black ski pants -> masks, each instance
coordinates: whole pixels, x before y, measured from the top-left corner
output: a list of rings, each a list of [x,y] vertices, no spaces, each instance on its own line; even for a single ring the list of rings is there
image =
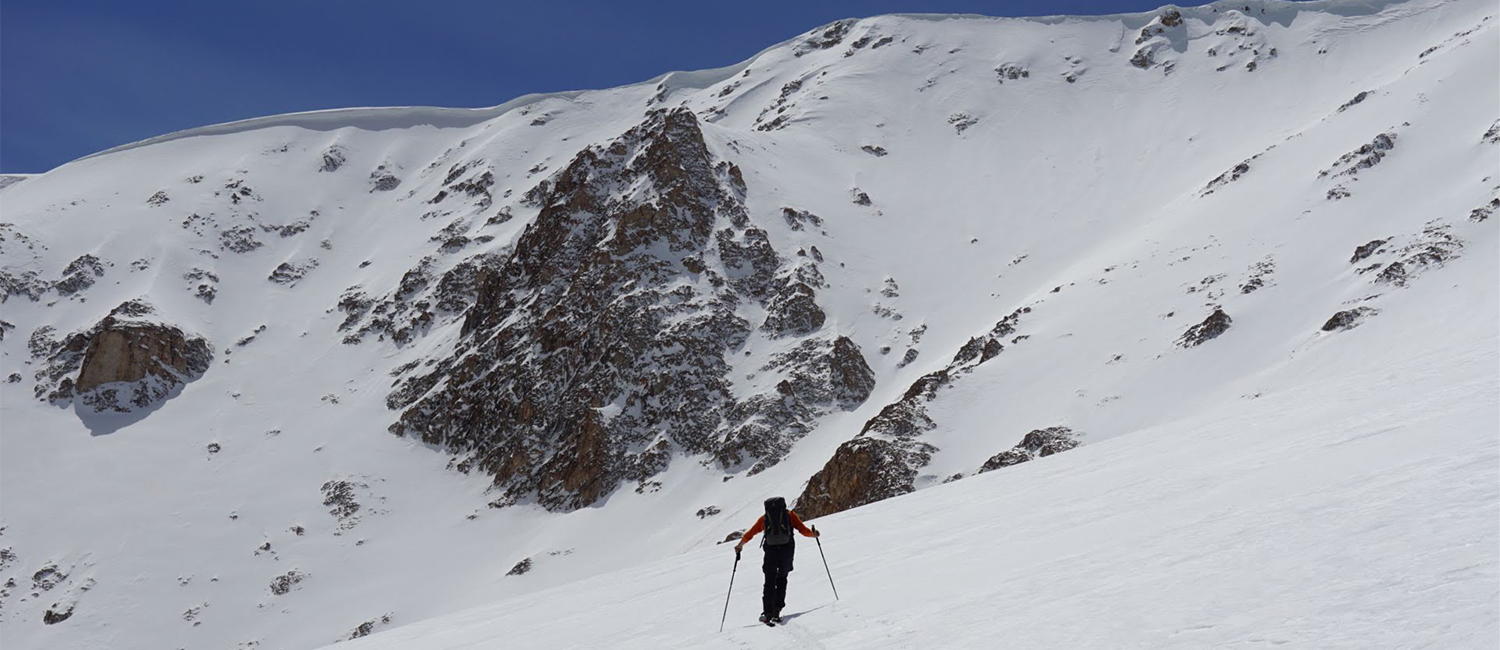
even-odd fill
[[[779,616],[785,605],[785,600],[788,574],[793,570],[793,561],[795,550],[794,542],[780,545],[768,545],[764,547],[763,571],[766,576],[763,591],[763,613],[772,617]]]

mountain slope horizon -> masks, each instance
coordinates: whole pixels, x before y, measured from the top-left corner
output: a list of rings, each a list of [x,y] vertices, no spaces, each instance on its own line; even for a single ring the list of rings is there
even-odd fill
[[[1492,454],[1482,416],[1495,411],[1496,376],[1475,366],[1495,352],[1499,118],[1495,8],[1477,0],[1233,2],[1100,17],[993,18],[896,15],[831,22],[725,69],[669,73],[626,87],[522,97],[489,109],[347,109],[275,116],[183,131],[102,152],[0,187],[0,445],[1,631],[18,647],[317,647],[492,602],[510,602],[624,568],[682,559],[696,568],[753,520],[763,497],[782,493],[806,516],[868,532],[863,506],[1037,494],[1066,472],[1110,472],[1110,483],[1073,484],[1071,495],[1128,489],[1129,475],[1108,462],[1163,474],[1197,456],[1212,467],[1242,448],[1314,467],[1336,456],[1299,446],[1287,431],[1259,440],[1254,420],[1306,427],[1329,445],[1391,419],[1402,449],[1435,422],[1455,427],[1432,452]],[[1347,479],[1405,467],[1396,456],[1377,456]],[[1235,504],[1254,495],[1209,487],[1207,469],[1193,483]],[[1024,516],[1038,526],[1085,526],[1038,510]],[[1428,507],[1442,503],[1441,479],[1418,484]],[[1488,535],[1467,523],[1453,535]]]

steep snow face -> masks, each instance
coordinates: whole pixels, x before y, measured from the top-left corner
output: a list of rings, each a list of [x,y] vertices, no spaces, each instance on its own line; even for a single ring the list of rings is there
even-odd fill
[[[1069,472],[1115,478],[1059,489],[1087,507],[1017,501],[1007,517],[1082,544],[1114,545],[1118,530],[1093,525],[1204,488],[1240,458],[1295,461],[1315,441],[1357,440],[1371,455],[1344,477],[1367,487],[1325,491],[1309,513],[1418,486],[1411,510],[1495,506],[1483,489],[1458,502],[1438,479],[1404,481],[1406,436],[1358,438],[1388,420],[1412,436],[1442,430],[1423,454],[1478,455],[1494,432],[1500,131],[1494,6],[1477,0],[1396,2],[1237,3],[1095,18],[880,17],[825,25],[725,70],[671,74],[633,87],[523,98],[491,110],[363,109],[272,117],[164,136],[0,186],[0,499],[0,635],[19,647],[314,647],[664,557],[707,563],[714,545],[749,525],[765,495],[797,496],[805,514],[829,514],[894,496],[938,510],[979,482],[994,501],[1048,493]],[[72,391],[86,367],[93,378],[147,381],[145,407],[101,410]],[[208,355],[132,355],[108,334],[112,311],[150,322],[159,350],[204,349]],[[1206,508],[1276,508],[1265,488],[1282,473],[1230,485]],[[1488,532],[1457,522],[1433,543],[1470,544],[1469,565],[1485,567]],[[1264,539],[1266,549],[1332,542],[1338,530]],[[1493,486],[1484,464],[1458,464],[1442,479]],[[1014,580],[1045,581],[1054,563],[1005,565]],[[1370,542],[1394,554],[1415,542],[1388,529]],[[1178,590],[1157,604],[1200,602],[1214,595]],[[1332,454],[1301,468],[1311,475],[1343,462]],[[1132,477],[1157,487],[1130,498]]]

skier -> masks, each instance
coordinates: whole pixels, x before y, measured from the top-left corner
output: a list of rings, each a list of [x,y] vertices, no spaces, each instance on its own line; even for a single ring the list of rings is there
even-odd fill
[[[765,580],[763,591],[763,611],[759,618],[760,622],[770,625],[781,624],[781,611],[784,607],[788,573],[792,571],[795,546],[792,530],[800,532],[803,536],[817,538],[821,534],[815,529],[809,529],[794,511],[788,510],[783,497],[773,497],[765,501],[765,512],[745,534],[734,548],[737,556],[748,541],[758,533],[765,532],[762,544],[764,550],[763,569]]]

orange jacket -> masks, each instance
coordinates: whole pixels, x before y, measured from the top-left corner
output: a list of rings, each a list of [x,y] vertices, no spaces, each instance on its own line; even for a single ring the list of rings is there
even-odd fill
[[[750,529],[745,532],[741,540],[741,544],[747,543],[757,534],[763,531],[765,527],[765,516],[761,515]],[[810,537],[814,536],[812,531],[805,525],[795,511],[788,510],[791,525],[804,536]]]

